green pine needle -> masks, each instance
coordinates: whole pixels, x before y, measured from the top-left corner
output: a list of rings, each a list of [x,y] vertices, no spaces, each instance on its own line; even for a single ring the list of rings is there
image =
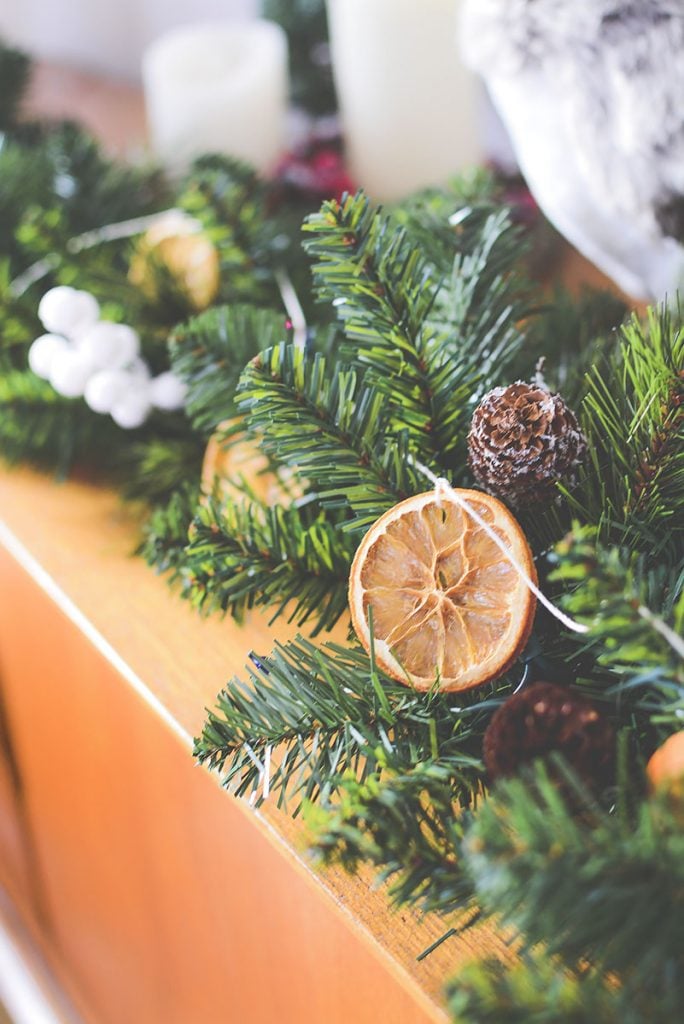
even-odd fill
[[[269,782],[270,793],[278,795],[279,804],[293,799],[296,812],[303,800],[324,802],[344,784],[348,772],[362,783],[382,764],[394,772],[426,762],[427,771],[433,758],[448,765],[460,780],[456,790],[469,803],[481,787],[482,767],[479,758],[481,728],[493,709],[491,703],[479,703],[491,690],[472,700],[456,700],[442,692],[419,693],[380,674],[382,700],[378,694],[369,657],[358,647],[329,643],[319,647],[302,638],[276,648],[271,656],[255,658],[246,684],[236,678],[219,694],[217,710],[210,715],[201,738],[196,741],[196,754],[201,762],[222,773],[223,783],[239,794],[261,801],[264,794],[264,767],[267,751],[274,753]]]
[[[565,802],[542,766],[528,777],[504,782],[479,809],[462,848],[482,908],[518,929],[528,950],[540,942],[571,965],[588,960],[607,974],[617,971],[626,996],[651,997],[656,1005],[669,1004],[675,1020],[684,1002],[684,976],[682,958],[684,947],[684,837],[679,810],[654,800],[641,805],[634,822],[599,812],[590,804],[583,815]]]
[[[342,355],[367,371],[366,384],[384,393],[392,410],[394,430],[405,429],[427,462],[439,458],[442,465],[463,472],[466,431],[480,388],[513,359],[523,339],[517,324],[527,309],[526,289],[513,270],[519,258],[520,239],[505,210],[465,210],[458,230],[444,223],[453,238],[449,268],[433,264],[405,227],[399,227],[392,215],[373,208],[363,193],[345,197],[340,205],[332,200],[305,222],[305,248],[315,261],[314,274],[321,300],[334,302],[348,339]],[[469,245],[462,248],[459,232],[465,232]]]
[[[281,313],[248,305],[237,305],[213,307],[175,329],[170,338],[170,349],[173,369],[188,386],[186,410],[196,428],[206,434],[213,432],[220,424],[236,416],[235,390],[245,364],[261,351],[279,341],[286,334],[285,317]]]
[[[300,626],[315,618],[314,633],[332,628],[347,610],[347,581],[355,546],[340,530],[309,505],[287,507],[259,505],[253,499],[206,502],[199,508],[191,530],[191,538],[185,551],[184,566],[187,584],[184,593],[200,611],[207,612],[221,610],[242,621],[246,610],[256,606],[266,606],[272,610],[272,620],[283,614]]]
[[[240,383],[238,402],[251,432],[259,438],[263,450],[276,461],[293,468],[326,508],[353,510],[355,530],[367,527],[396,502],[425,489],[409,462],[406,435],[392,433],[387,403],[382,393],[364,387],[359,372],[342,363],[329,363],[322,355],[309,353],[294,346],[280,345],[266,351],[246,368]]]

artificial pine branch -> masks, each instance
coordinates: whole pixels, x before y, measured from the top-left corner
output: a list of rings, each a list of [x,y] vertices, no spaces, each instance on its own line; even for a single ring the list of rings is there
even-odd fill
[[[582,815],[568,804],[541,765],[529,777],[502,782],[474,817],[462,848],[482,908],[518,930],[528,950],[543,941],[551,954],[557,953],[571,966],[587,959],[605,974],[617,972],[626,998],[667,1008],[676,1020],[684,1002],[684,977],[682,955],[684,948],[684,838],[679,811],[663,801],[650,800],[639,806],[634,823],[623,815],[607,815],[588,802]]]
[[[27,462],[54,472],[59,477],[66,476],[75,461],[82,461],[100,470],[111,469],[113,456],[120,431],[109,418],[94,416],[82,402],[61,398],[49,385],[30,372],[9,369],[0,373],[0,456],[9,463]]]
[[[474,388],[512,358],[522,339],[515,323],[523,313],[520,285],[512,271],[519,252],[519,239],[505,211],[464,211],[463,220],[474,217],[479,228],[467,231],[471,248],[459,252],[457,230],[453,228],[453,254],[448,281],[443,280],[444,268],[433,265],[406,230],[397,226],[391,216],[371,207],[363,193],[345,197],[341,203],[330,201],[305,223],[305,248],[316,261],[314,273],[320,297],[335,304],[349,343],[342,349],[348,359],[367,369],[367,383],[385,392],[393,409],[395,429],[406,429],[427,460],[439,456],[445,466],[462,462],[463,434],[475,402]]]
[[[561,962],[542,951],[526,955],[512,964],[491,959],[467,965],[448,986],[449,1010],[458,1024],[669,1024],[671,1017],[660,1014],[649,1004],[649,1016],[643,1016],[643,1007],[638,1007],[632,999],[626,1000],[623,993],[615,986],[611,987],[599,973],[589,970],[571,971]]]
[[[137,321],[142,302],[139,293],[127,280],[129,243],[120,241],[78,253],[70,251],[70,241],[86,231],[157,210],[169,203],[168,188],[155,169],[130,169],[105,158],[94,141],[76,126],[67,122],[46,128],[27,141],[22,135],[11,136],[0,149],[0,177],[4,183],[0,195],[0,233],[3,239],[3,261],[0,300],[0,327],[3,346],[17,346],[14,363],[19,369],[25,365],[25,347],[43,330],[35,315],[41,295],[57,282],[92,291],[102,303],[128,322]],[[45,273],[21,295],[15,294],[9,283],[40,262],[45,260]]]
[[[393,228],[390,217],[373,208],[364,193],[344,197],[341,203],[331,200],[305,222],[305,248],[314,261],[314,276],[320,300],[335,303],[348,343],[344,353],[351,359],[377,371],[379,385],[390,397],[392,404],[401,407],[401,422],[414,432],[422,448],[430,449],[429,440],[433,425],[433,409],[425,352],[431,333],[426,323],[439,285],[439,276],[402,229]]]
[[[486,169],[474,168],[452,179],[446,186],[426,189],[411,195],[392,208],[393,219],[404,229],[436,269],[441,279],[447,279],[452,270],[455,254],[469,252],[476,246],[483,223],[493,210],[506,204],[497,201],[497,185],[494,175]],[[459,223],[455,225],[450,222],[454,214]]]
[[[561,286],[557,285],[549,302],[544,305],[538,317],[529,325],[524,346],[514,366],[514,376],[530,379],[540,360],[542,376],[550,390],[561,393],[569,408],[578,409],[587,389],[586,376],[592,366],[608,358],[618,343],[618,330],[623,323],[629,310],[622,300],[610,292],[584,287],[578,295],[573,295]]]
[[[15,234],[22,219],[31,206],[43,202],[52,194],[54,187],[53,177],[54,171],[45,147],[28,146],[17,141],[9,134],[4,138],[0,153],[0,175],[3,185],[0,195],[0,227],[4,256],[8,264],[7,276],[9,280],[25,269],[32,262],[32,257],[23,253],[22,247],[15,238]]]
[[[49,201],[59,206],[67,218],[69,231],[74,235],[107,224],[158,210],[169,197],[168,186],[157,167],[130,167],[104,155],[98,143],[86,132],[71,122],[63,122],[47,131],[42,145],[51,165],[62,178],[54,182],[51,194],[41,198],[41,206],[47,206]]]
[[[143,537],[138,552],[158,573],[166,574],[168,582],[173,585],[182,585],[187,576],[185,569],[185,549],[188,543],[190,526],[195,515],[200,495],[198,486],[184,484],[173,493],[165,505],[160,505],[153,509],[143,529]]]
[[[390,429],[387,401],[380,391],[364,387],[359,373],[344,364],[333,362],[331,367],[325,358],[294,346],[279,345],[261,354],[245,370],[240,383],[238,402],[251,432],[260,438],[261,447],[272,459],[296,469],[306,487],[313,488],[324,507],[354,510],[354,529],[362,529],[402,498],[418,492],[421,488],[416,472],[408,462],[407,436],[393,434]]]
[[[590,527],[577,528],[556,547],[555,558],[557,565],[550,577],[551,582],[564,584],[566,589],[562,604],[568,613],[590,628],[581,644],[596,660],[598,665],[612,673],[603,681],[606,689],[620,692],[625,709],[646,711],[650,722],[668,728],[677,728],[684,713],[684,555],[680,549],[680,561],[672,565],[652,560],[650,554],[640,555],[623,547],[607,548],[598,543],[598,529]]]
[[[391,882],[390,895],[397,905],[417,905],[421,910],[448,913],[465,910],[472,905],[472,884],[462,869],[459,849],[463,836],[463,818],[458,808],[474,803],[482,790],[484,773],[480,758],[470,753],[469,730],[466,725],[451,756],[429,756],[403,772],[389,767],[393,756],[382,750],[377,752],[377,761],[382,770],[362,779],[349,775],[342,779],[332,808],[307,810],[306,818],[313,829],[313,848],[326,864],[337,863],[354,873],[363,862],[375,866],[381,880]]]
[[[671,557],[681,544],[682,522],[677,513],[684,501],[684,382],[684,328],[666,309],[650,310],[646,328],[635,318],[623,328],[619,350],[604,365],[595,367],[589,375],[587,395],[582,406],[582,426],[588,441],[589,459],[575,491],[569,497],[570,506],[582,521],[601,525],[602,539],[637,547],[655,557]]]
[[[519,273],[521,234],[512,224],[508,212],[504,210],[490,210],[486,217],[482,215],[481,227],[471,244],[457,254],[448,285],[438,296],[434,326],[439,331],[429,346],[427,358],[435,363],[431,376],[436,444],[442,464],[462,479],[466,448],[465,441],[473,411],[483,392],[505,380],[504,374],[519,352],[524,340],[519,323],[530,311],[529,287]]]
[[[203,439],[189,432],[183,418],[165,414],[152,417],[140,432],[141,436],[117,447],[112,456],[112,472],[120,486],[123,496],[128,499],[141,499],[151,504],[165,503],[177,492],[189,487],[197,490],[205,447]]]
[[[207,499],[201,506],[193,522],[184,557],[185,596],[202,612],[221,610],[241,621],[247,609],[264,604],[273,610],[272,620],[284,613],[300,626],[316,617],[315,633],[331,628],[347,610],[347,582],[354,546],[338,528],[310,505],[287,507],[260,505],[251,500],[225,502]]]
[[[170,494],[190,479],[198,478],[203,452],[203,444],[189,433],[181,416],[154,416],[148,423],[134,432],[122,431],[110,418],[93,414],[82,400],[63,398],[47,383],[30,372],[11,369],[5,361],[4,371],[0,371],[0,456],[8,463],[28,462],[53,472],[60,477],[66,477],[76,463],[98,477],[118,483],[125,497],[143,499],[148,502],[166,501]]]
[[[452,767],[451,789],[463,802],[471,802],[481,786],[479,751],[482,719],[492,710],[471,706],[466,698],[456,705],[450,695],[440,692],[418,693],[378,673],[366,653],[357,646],[343,647],[332,642],[318,647],[302,638],[276,648],[272,656],[254,658],[247,685],[236,678],[219,694],[217,710],[210,714],[201,738],[195,743],[198,760],[221,772],[224,783],[240,795],[252,794],[259,802],[263,798],[266,759],[273,754],[268,786],[270,793],[279,792],[279,804],[294,797],[297,811],[302,800],[326,802],[345,782],[346,773],[362,781],[387,764],[394,773],[436,760]]]
[[[188,386],[185,408],[196,429],[206,434],[212,432],[222,423],[236,416],[235,390],[245,364],[264,349],[277,343],[286,335],[285,317],[282,313],[247,305],[236,304],[211,308],[176,328],[170,338],[170,352],[173,369]]]
[[[280,298],[273,269],[283,260],[282,239],[277,221],[268,211],[269,189],[252,168],[236,160],[217,155],[200,157],[192,166],[178,200],[180,206],[188,213],[199,220],[208,236],[218,249],[221,268],[219,300],[225,303],[250,303],[262,306],[279,307]]]

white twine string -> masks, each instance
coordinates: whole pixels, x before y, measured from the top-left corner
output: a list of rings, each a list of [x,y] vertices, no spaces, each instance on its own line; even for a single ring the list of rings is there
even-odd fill
[[[69,253],[74,254],[103,243],[139,235],[170,215],[181,215],[187,219],[188,225],[192,221],[197,224],[197,229],[201,230],[201,224],[177,208],[172,208],[161,212],[103,226],[71,238],[66,243],[65,247]],[[32,285],[40,280],[56,267],[59,261],[58,255],[53,253],[32,264],[26,271],[10,283],[9,292],[15,298],[21,297]]]
[[[264,753],[264,762],[260,760],[250,745],[245,741],[243,744],[243,749],[256,768],[258,773],[257,783],[251,794],[248,805],[253,806],[258,798],[258,790],[261,785],[262,788],[262,797],[264,801],[270,796],[271,776],[271,760],[272,748],[271,744],[267,744]]]
[[[426,466],[411,456],[411,462],[434,486],[437,505],[440,509],[445,496],[469,515],[496,545],[529,589],[549,612],[568,629],[577,633],[584,634],[590,631],[588,627],[574,620],[561,611],[547,598],[514,557],[506,545],[491,527],[472,507],[466,500],[462,498],[446,479],[438,477]]]
[[[295,347],[303,349],[306,344],[308,328],[302,307],[292,282],[285,268],[280,268],[274,273],[285,309],[293,328],[293,342]]]
[[[269,798],[270,790],[270,778],[271,756],[271,751],[272,749],[270,744],[267,744],[265,751],[263,781],[263,797],[264,801]]]

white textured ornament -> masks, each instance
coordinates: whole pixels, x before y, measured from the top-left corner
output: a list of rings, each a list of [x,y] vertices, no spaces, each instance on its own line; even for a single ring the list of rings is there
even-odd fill
[[[87,404],[94,412],[103,414],[110,413],[115,404],[124,399],[131,386],[130,374],[121,370],[101,370],[93,375],[88,381],[85,388],[84,397]]]
[[[187,386],[173,371],[167,371],[158,376],[151,381],[150,391],[153,405],[161,410],[172,411],[183,408],[187,392]]]
[[[151,372],[145,360],[140,357],[137,357],[130,362],[126,364],[125,369],[126,373],[139,382],[149,382],[151,378]]]
[[[93,371],[92,365],[83,353],[69,347],[65,351],[61,352],[52,361],[49,380],[53,388],[63,397],[74,398],[83,396],[86,385]]]
[[[44,379],[49,379],[53,363],[60,355],[70,350],[69,344],[64,337],[54,334],[44,334],[35,340],[29,349],[28,358],[29,367],[36,375]]]
[[[111,409],[111,415],[116,424],[123,429],[135,429],[143,425],[151,409],[149,397],[145,392],[136,390],[120,399]]]
[[[39,304],[38,315],[47,331],[63,335],[69,338],[74,338],[97,321],[99,314],[99,306],[97,301],[90,293],[65,286],[58,286],[45,293]]]
[[[78,338],[78,347],[90,360],[93,366],[99,369],[118,369],[125,366],[138,356],[140,348],[139,336],[135,330],[127,325],[102,321],[93,325]]]

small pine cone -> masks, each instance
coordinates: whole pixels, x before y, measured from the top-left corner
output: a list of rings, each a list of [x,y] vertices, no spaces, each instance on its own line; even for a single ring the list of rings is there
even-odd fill
[[[516,774],[522,765],[554,752],[561,754],[590,789],[599,790],[610,782],[614,768],[615,737],[613,728],[594,704],[583,696],[556,684],[537,682],[509,698],[495,713],[485,733],[483,745],[484,760],[491,781]]]
[[[553,394],[543,387],[519,381],[506,387],[495,388],[485,396],[475,411],[468,440],[470,469],[483,489],[519,508],[542,502],[550,503],[555,493],[555,483],[560,481],[572,487],[579,466],[586,452],[586,444],[575,415],[559,395]]]

